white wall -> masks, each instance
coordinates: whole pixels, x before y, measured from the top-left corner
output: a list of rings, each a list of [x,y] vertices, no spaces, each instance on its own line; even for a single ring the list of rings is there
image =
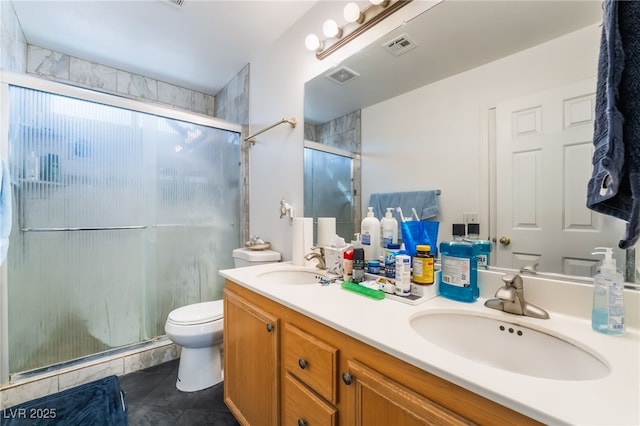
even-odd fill
[[[482,112],[499,101],[596,75],[601,27],[594,25],[565,36],[466,72],[456,75],[362,110],[362,167],[363,209],[365,211],[371,193],[433,189],[441,189],[440,204],[441,210],[439,240],[450,237],[452,223],[461,222],[463,212],[480,212],[480,221],[483,235],[488,230],[487,193],[488,180],[486,167],[481,167],[481,161],[486,165],[486,115]]]
[[[411,3],[324,60],[319,62],[313,53],[304,48],[304,39],[309,32],[320,33],[322,24],[328,18],[341,19],[344,2],[323,1],[318,3],[273,45],[251,61],[250,92],[250,112],[251,134],[284,118],[295,117],[300,124],[294,129],[283,124],[257,137],[257,144],[251,148],[250,217],[250,232],[271,243],[274,249],[281,252],[285,260],[291,260],[291,226],[288,220],[279,218],[279,202],[283,198],[294,206],[296,217],[303,214],[303,109],[304,83],[398,26],[404,21],[431,6],[433,2],[417,1]]]

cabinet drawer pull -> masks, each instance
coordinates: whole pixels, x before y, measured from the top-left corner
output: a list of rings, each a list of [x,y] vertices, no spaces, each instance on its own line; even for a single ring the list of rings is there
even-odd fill
[[[266,326],[266,330],[269,332],[272,332],[274,328],[274,326],[270,323],[269,322]]]
[[[303,359],[301,357],[298,361],[298,364],[300,368],[304,370],[307,366],[307,362]]]
[[[307,424],[307,422],[306,421],[302,419],[298,419],[297,423],[298,425],[299,426],[306,426]]]
[[[350,374],[346,372],[344,372],[343,374],[342,372],[342,376],[343,382],[347,385],[351,385],[352,383],[352,378]]]

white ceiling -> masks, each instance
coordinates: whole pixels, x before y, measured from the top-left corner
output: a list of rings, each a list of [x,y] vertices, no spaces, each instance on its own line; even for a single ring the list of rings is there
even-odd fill
[[[248,63],[264,49],[275,41],[316,3],[310,0],[285,0],[281,1],[259,0],[236,0],[232,1],[210,0],[185,0],[182,7],[175,6],[168,0],[86,0],[82,1],[38,0],[13,0],[14,8],[28,43],[112,67],[214,95]]]

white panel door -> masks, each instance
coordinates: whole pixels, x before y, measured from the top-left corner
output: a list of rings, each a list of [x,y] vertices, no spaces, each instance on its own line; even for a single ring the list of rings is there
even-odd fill
[[[589,210],[586,206],[586,190],[592,167],[596,79],[591,78],[500,103],[496,106],[497,196],[497,237],[495,260],[497,266],[519,269],[526,264],[539,263],[538,270],[571,275],[592,276],[599,258],[591,255],[597,246],[617,247],[617,239],[624,233],[624,222]],[[617,251],[616,258],[624,262],[624,252]],[[508,244],[501,243],[502,236],[509,240]]]

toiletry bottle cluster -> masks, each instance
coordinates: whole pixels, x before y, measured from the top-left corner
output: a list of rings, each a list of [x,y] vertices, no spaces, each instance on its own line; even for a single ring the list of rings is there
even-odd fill
[[[29,181],[36,181],[40,180],[45,181],[58,181],[60,177],[60,168],[58,155],[50,153],[43,156],[36,155],[35,151],[31,151],[25,159],[25,179]]]

